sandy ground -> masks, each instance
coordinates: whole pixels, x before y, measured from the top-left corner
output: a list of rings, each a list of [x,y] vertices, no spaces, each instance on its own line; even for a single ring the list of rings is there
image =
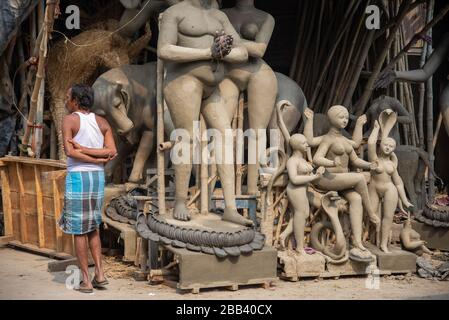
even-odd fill
[[[149,300],[166,299],[216,299],[221,300],[244,299],[254,300],[263,299],[279,299],[283,300],[294,299],[449,299],[449,282],[442,282],[425,280],[415,276],[407,277],[380,277],[380,289],[367,289],[365,285],[366,279],[362,277],[342,278],[335,280],[310,280],[293,283],[281,281],[276,282],[272,288],[268,289],[257,287],[243,288],[235,292],[224,290],[212,290],[202,291],[199,295],[177,292],[173,289],[160,285],[153,286],[145,282],[138,282],[127,276],[131,267],[121,274],[113,271],[110,265],[105,266],[110,275],[109,279],[110,283],[108,290],[102,291],[97,290],[92,294],[83,294],[66,288],[65,283],[69,275],[63,272],[51,273],[47,271],[48,258],[8,248],[0,248],[0,299],[145,299]]]

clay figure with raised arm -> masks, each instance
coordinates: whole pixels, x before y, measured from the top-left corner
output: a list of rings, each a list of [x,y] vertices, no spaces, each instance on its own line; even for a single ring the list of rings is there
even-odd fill
[[[225,63],[242,63],[247,61],[248,55],[247,49],[240,45],[240,38],[224,13],[215,8],[215,1],[207,0],[186,0],[167,9],[162,16],[158,46],[158,56],[165,62],[166,76],[164,83],[164,96],[176,129],[185,129],[193,137],[194,121],[198,121],[200,113],[204,116],[208,128],[217,129],[225,138],[225,130],[232,128],[229,118],[223,115],[225,109],[223,99],[218,89],[218,85],[225,78],[226,70]],[[235,173],[233,164],[227,164],[217,155],[217,168],[223,188],[226,208],[222,219],[243,225],[252,225],[252,221],[244,218],[237,212],[235,200]],[[189,159],[174,166],[176,180],[175,185],[175,205],[173,213],[173,218],[186,221],[191,218],[189,210],[186,206],[190,176],[193,162]],[[192,143],[184,138],[181,142],[188,150],[192,150]],[[224,158],[226,144],[221,142],[221,154]]]
[[[392,159],[392,155],[396,147],[396,141],[390,137],[384,137],[381,141],[379,151],[377,153],[377,144],[380,128],[379,122],[375,121],[374,127],[368,141],[368,160],[372,162],[378,162],[377,168],[371,172],[371,180],[369,186],[370,199],[374,211],[380,215],[382,220],[380,232],[380,242],[378,234],[376,238],[376,243],[382,251],[389,253],[388,244],[395,211],[398,206],[399,199],[406,208],[414,207],[407,198],[402,180],[398,173],[396,164]],[[386,112],[393,112],[391,109]],[[381,205],[380,212],[379,212],[379,205]]]
[[[313,111],[309,109],[305,109],[304,116],[306,121],[305,126],[304,133],[311,147],[318,147],[313,159],[315,166],[321,166],[326,167],[326,171],[322,177],[313,183],[316,188],[323,191],[338,191],[349,203],[350,222],[353,236],[353,243],[354,247],[362,251],[367,251],[362,242],[363,216],[363,208],[365,208],[371,222],[378,227],[380,220],[373,210],[371,205],[368,191],[367,182],[363,173],[353,172],[349,171],[349,163],[354,167],[369,170],[373,170],[378,166],[374,163],[366,162],[358,157],[353,146],[358,144],[342,135],[342,130],[347,127],[349,119],[349,114],[347,109],[342,106],[332,106],[327,113],[331,128],[326,135],[319,137],[313,137]],[[364,118],[361,124],[367,120]]]
[[[274,18],[269,14],[256,8],[253,0],[237,0],[235,7],[223,10],[228,17],[231,23],[242,39],[241,43],[248,51],[249,59],[243,63],[233,64],[226,63],[228,73],[220,85],[220,92],[226,102],[227,113],[230,121],[234,115],[235,107],[238,103],[239,92],[247,91],[248,107],[248,116],[249,128],[255,131],[253,136],[256,148],[249,148],[249,152],[255,152],[255,156],[250,154],[249,158],[247,180],[247,194],[256,195],[258,191],[257,187],[259,163],[259,154],[266,150],[259,150],[259,144],[262,140],[273,114],[277,93],[277,81],[275,73],[262,59],[265,53],[273,32],[275,24]]]
[[[422,82],[426,82],[431,77],[435,74],[438,69],[445,61],[447,62],[449,58],[449,32],[443,36],[441,41],[425,64],[422,69],[403,71],[385,70],[379,77],[374,87],[386,87],[394,81]],[[440,95],[440,100],[439,104],[447,134],[449,134],[449,85],[446,81],[446,85]]]

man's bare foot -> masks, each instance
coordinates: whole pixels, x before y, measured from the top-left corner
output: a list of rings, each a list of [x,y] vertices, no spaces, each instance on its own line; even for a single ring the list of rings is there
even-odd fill
[[[173,212],[173,218],[177,220],[184,221],[189,221],[191,218],[190,212],[185,203],[183,202],[177,202],[175,205]]]
[[[245,226],[249,226],[250,227],[254,225],[254,223],[250,220],[245,218],[238,213],[236,209],[226,208],[225,208],[222,220],[234,223]]]

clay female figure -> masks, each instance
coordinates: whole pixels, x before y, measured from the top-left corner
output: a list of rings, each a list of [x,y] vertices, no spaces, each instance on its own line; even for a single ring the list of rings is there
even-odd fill
[[[370,201],[366,179],[363,173],[349,172],[349,163],[354,167],[368,170],[372,170],[376,168],[376,164],[364,161],[358,157],[354,149],[354,142],[348,139],[342,135],[342,131],[348,124],[349,118],[349,114],[346,108],[342,106],[332,106],[327,113],[331,128],[325,136],[313,138],[313,111],[307,108],[304,114],[306,123],[304,133],[311,147],[318,147],[313,159],[315,166],[323,166],[327,169],[325,173],[321,178],[314,182],[314,186],[319,189],[325,191],[338,191],[349,203],[349,208],[351,227],[353,235],[353,243],[355,247],[363,251],[367,251],[362,242],[363,216],[363,206],[368,214],[370,221],[378,227],[380,220],[373,210]]]
[[[248,99],[248,107],[249,127],[257,132],[257,140],[261,139],[260,134],[265,133],[273,113],[277,94],[277,81],[275,73],[272,70],[262,59],[265,53],[275,25],[275,20],[271,15],[263,11],[257,9],[254,5],[254,0],[237,0],[235,8],[223,9],[237,32],[241,35],[242,41],[242,45],[247,49],[249,57],[248,62],[237,64],[227,65],[228,74],[226,78],[220,85],[220,92],[226,102],[229,120],[231,120],[234,114],[235,106],[237,105],[240,92],[247,91]],[[260,150],[250,150],[250,152],[256,151],[256,163],[248,163],[248,194],[257,194],[258,168]]]
[[[380,232],[380,247],[382,251],[389,253],[388,246],[389,238],[393,220],[394,213],[398,205],[399,198],[407,208],[413,206],[407,198],[402,180],[399,175],[397,170],[397,166],[392,159],[392,156],[396,147],[396,141],[392,138],[388,137],[382,138],[378,154],[376,149],[380,128],[379,122],[377,120],[368,141],[368,160],[372,162],[377,162],[377,168],[371,172],[371,181],[369,185],[369,191],[371,203],[374,210],[381,216],[382,220]],[[382,203],[381,211],[379,212],[379,204]]]
[[[309,203],[307,195],[307,188],[309,183],[314,182],[321,178],[325,170],[325,167],[320,167],[314,175],[313,172],[313,166],[306,161],[305,155],[309,147],[307,140],[304,135],[298,134],[294,134],[290,139],[289,143],[293,152],[293,153],[287,162],[287,169],[290,182],[287,187],[287,194],[289,202],[293,208],[294,213],[293,218],[293,229],[296,242],[296,251],[300,254],[304,254],[304,233],[306,220],[309,216]]]
[[[217,89],[218,84],[224,79],[226,71],[223,63],[244,63],[248,57],[247,50],[239,45],[240,38],[224,13],[215,8],[216,1],[211,0],[186,0],[171,7],[165,11],[162,18],[158,43],[158,57],[165,61],[166,71],[166,78],[164,82],[164,96],[175,127],[186,130],[193,137],[194,121],[198,120],[201,111],[209,128],[217,129],[225,138],[225,129],[232,129],[229,119],[223,116],[224,102]],[[226,164],[222,161],[217,164],[220,179],[222,183],[226,205],[223,219],[243,225],[252,225],[251,220],[245,219],[237,212],[235,200],[235,173],[233,164]],[[186,205],[189,183],[192,167],[192,161],[186,161],[174,166],[176,179],[175,184],[175,205],[173,213],[174,218],[181,220],[190,220],[190,213]],[[181,150],[192,150],[191,141],[183,141],[179,142],[185,146]],[[225,143],[221,143],[223,147],[221,155],[225,153]],[[218,37],[216,32],[223,32],[226,34]]]

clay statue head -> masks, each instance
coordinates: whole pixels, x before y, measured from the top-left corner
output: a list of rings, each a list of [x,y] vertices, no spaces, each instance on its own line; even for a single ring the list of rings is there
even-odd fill
[[[328,119],[331,125],[332,126],[339,129],[344,129],[347,127],[349,120],[349,113],[347,109],[343,106],[339,105],[335,105],[337,106],[332,106],[328,111],[327,113]]]
[[[242,38],[247,39],[245,40],[255,41],[256,37],[259,32],[259,28],[256,23],[249,22],[251,23],[247,23],[243,24],[240,31]]]
[[[309,145],[305,136],[301,134],[296,134],[292,136],[289,141],[291,147],[293,151],[300,151],[300,152],[305,154],[309,148]]]
[[[382,140],[380,145],[381,151],[384,155],[388,156],[392,154],[396,148],[396,142],[393,138],[387,137]]]

